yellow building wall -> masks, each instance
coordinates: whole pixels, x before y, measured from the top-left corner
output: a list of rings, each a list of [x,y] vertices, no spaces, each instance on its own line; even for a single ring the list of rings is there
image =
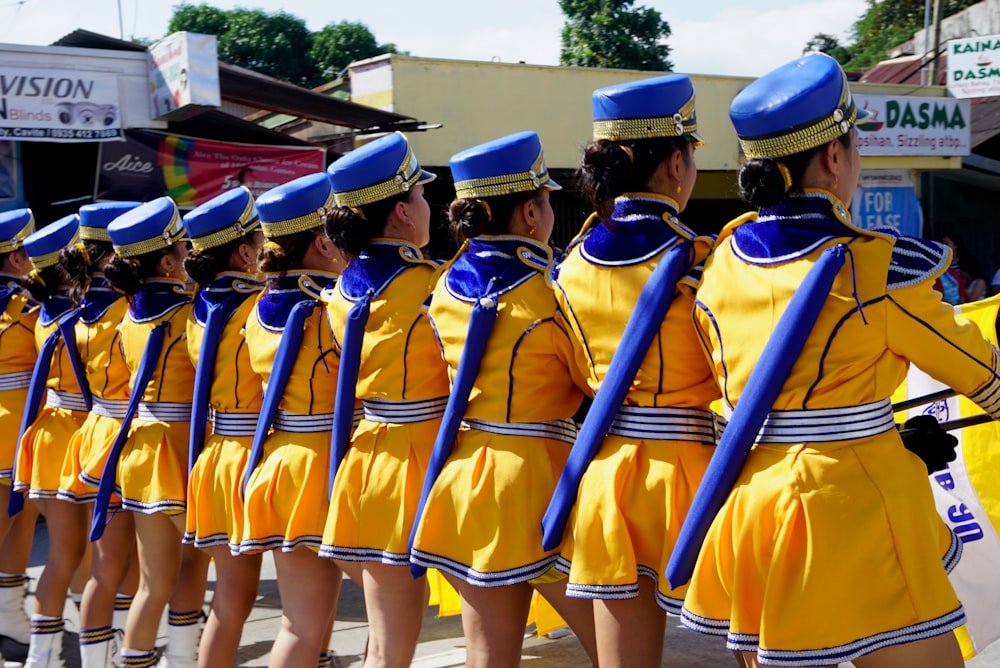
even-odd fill
[[[657,72],[416,58],[396,55],[385,55],[351,64],[352,101],[362,104],[392,110],[443,127],[407,135],[419,159],[425,165],[444,166],[452,155],[468,147],[518,131],[534,129],[541,137],[548,167],[574,169],[579,165],[581,150],[591,138],[591,94],[595,88],[661,75]],[[741,159],[737,139],[727,114],[731,100],[752,78],[723,76],[691,75],[696,91],[696,108],[699,130],[706,143],[696,154],[699,169],[705,178],[700,180],[695,197],[736,197],[732,184]],[[864,157],[864,169],[943,169],[960,167],[960,158],[922,157]],[[901,88],[889,85],[853,84],[853,90],[873,94],[901,94]],[[906,95],[944,97],[944,87],[906,88]],[[712,177],[706,172],[724,172]]]

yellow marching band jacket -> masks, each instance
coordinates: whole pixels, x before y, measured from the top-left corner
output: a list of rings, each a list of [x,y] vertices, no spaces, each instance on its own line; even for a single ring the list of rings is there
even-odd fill
[[[945,338],[960,347],[976,338],[968,330],[970,320],[995,347],[998,343],[999,296],[959,307],[957,330],[938,304],[929,303],[912,287],[933,283],[949,264],[949,252],[936,244],[863,231],[856,263],[872,261],[888,266],[895,262],[895,273],[856,272],[853,299],[863,302],[867,295],[894,290],[902,305],[897,315],[899,331],[883,321],[879,336],[891,330],[898,339],[897,356],[872,360],[873,370],[865,384],[831,393],[823,402],[839,403],[833,394],[842,394],[842,403],[870,401],[878,397],[856,398],[865,388],[878,387],[877,395],[887,382],[900,385],[892,396],[895,402],[941,389],[918,371],[910,371],[909,379],[903,380],[910,349],[919,358],[922,337]],[[960,458],[947,469],[931,476],[941,516],[964,543],[966,558],[1000,560],[1000,488],[991,472],[1000,461],[1000,453],[992,446],[1000,435],[1000,425],[992,422],[960,431]],[[35,334],[38,312],[12,278],[0,280],[0,428],[0,484],[10,485],[17,441],[9,436],[18,432],[27,385],[41,333]],[[998,594],[981,605],[985,606],[1000,598],[1000,575],[986,577],[982,569],[958,567],[951,576],[960,595],[990,588]],[[951,397],[911,410],[909,414],[930,413],[944,420],[983,413],[977,404],[963,397]],[[145,401],[183,402],[193,379],[193,369],[183,371],[183,384],[163,376],[156,396]],[[432,579],[432,604],[439,603],[443,612],[458,612],[457,597],[441,579]],[[971,621],[959,634],[966,656],[974,655],[975,646],[983,647],[983,640],[970,640],[969,631],[975,636],[976,604],[963,599]],[[942,375],[968,385],[956,389],[972,394],[979,390],[987,374],[962,374],[960,369],[947,368]],[[553,611],[537,601],[532,613],[541,633],[564,625]],[[760,348],[761,332],[725,332],[724,336],[737,337],[734,347]],[[996,374],[995,349],[968,361],[970,369],[990,369]],[[290,383],[291,398],[307,406],[311,405],[309,383]],[[100,378],[100,371],[86,355],[88,347],[78,340],[91,382]],[[215,395],[218,387],[239,388],[237,378],[212,387],[213,411],[224,399]],[[719,299],[744,299],[747,285],[732,284],[730,295],[720,295]],[[225,354],[228,364],[216,366],[216,373],[223,376],[237,372],[230,353]],[[50,382],[59,377],[72,378],[73,374],[53,363]],[[698,273],[686,275],[683,289],[697,288]],[[361,384],[373,383],[370,365],[362,367]],[[860,346],[866,333],[864,325],[852,322]],[[176,341],[186,336],[183,324],[178,323],[172,334]],[[726,368],[727,374],[746,374],[747,368]],[[437,275],[429,271],[428,300]],[[108,316],[121,317],[123,308],[108,309]],[[554,265],[545,270],[554,289]],[[1000,634],[983,628],[980,639],[991,633],[990,641]],[[245,317],[252,309],[248,307],[237,310],[238,317]],[[824,387],[835,387],[837,380],[833,378],[824,381]],[[886,281],[883,285],[864,284],[860,281]],[[590,376],[594,368],[584,368],[581,373]],[[135,338],[134,347],[142,348],[141,339]],[[911,330],[906,321],[920,322]],[[733,398],[722,388],[724,400]],[[94,389],[99,399],[105,399],[98,388]],[[897,423],[908,417],[897,413]],[[327,321],[327,336],[334,332]],[[992,568],[984,572],[1000,573],[1000,569]],[[739,337],[753,336],[741,344]],[[880,338],[877,346],[884,347],[886,342]],[[723,236],[733,233],[731,224]],[[122,331],[136,329],[130,323]],[[803,355],[817,354],[807,348]],[[936,361],[929,357],[928,364],[933,367]],[[878,318],[873,309],[867,316]],[[92,485],[97,481],[91,477],[86,480]],[[376,350],[370,343],[365,349]],[[122,401],[120,393],[113,398]]]

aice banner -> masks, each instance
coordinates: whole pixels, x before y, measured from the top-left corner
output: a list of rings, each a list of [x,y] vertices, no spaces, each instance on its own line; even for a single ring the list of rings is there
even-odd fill
[[[227,143],[154,132],[129,130],[125,142],[101,145],[98,157],[98,173],[94,199],[146,201],[169,194],[181,208],[193,208],[230,189],[243,185],[249,188],[255,197],[269,189],[308,174],[323,171],[325,164],[325,151],[320,148],[292,146],[277,146]]]
[[[857,141],[861,155],[924,156],[964,156],[970,154],[971,121],[970,101],[951,98],[937,98],[854,94],[857,105],[872,113],[872,117],[857,125]]]
[[[0,65],[0,140],[61,142],[110,141],[122,139],[123,133],[120,112],[118,81],[115,74],[82,70],[44,69]]]

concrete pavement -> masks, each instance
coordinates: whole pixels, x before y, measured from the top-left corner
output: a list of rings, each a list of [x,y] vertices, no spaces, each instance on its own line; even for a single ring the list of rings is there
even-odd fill
[[[273,560],[265,555],[257,603],[244,628],[239,656],[239,666],[254,667],[266,666],[270,647],[280,625],[281,613]],[[661,666],[671,668],[729,668],[738,665],[721,640],[692,632],[681,627],[678,618],[670,616]],[[346,579],[342,588],[331,646],[335,654],[335,664],[338,668],[361,667],[368,632],[362,592],[353,582]],[[465,656],[460,616],[438,618],[436,606],[427,610],[413,666],[420,668],[445,668],[464,665]],[[530,633],[526,635],[522,657],[525,665],[540,668],[589,666],[585,653],[572,634],[559,638],[545,638]],[[78,615],[73,604],[66,606],[66,640],[64,654],[68,668],[78,668],[80,664],[77,649]],[[29,572],[32,578],[31,591],[41,571],[48,545],[44,523],[38,526]],[[1000,668],[1000,642],[966,664],[971,668]],[[211,600],[215,572],[210,570],[206,604]],[[161,627],[159,645],[165,644],[165,621]]]

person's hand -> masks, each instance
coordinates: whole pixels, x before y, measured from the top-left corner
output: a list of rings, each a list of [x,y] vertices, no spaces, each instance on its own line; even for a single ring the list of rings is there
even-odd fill
[[[899,432],[905,447],[919,457],[924,462],[927,469],[928,475],[947,468],[948,463],[954,461],[957,456],[956,449],[958,442],[957,438],[941,428],[939,422],[931,415],[922,415],[907,420]]]

